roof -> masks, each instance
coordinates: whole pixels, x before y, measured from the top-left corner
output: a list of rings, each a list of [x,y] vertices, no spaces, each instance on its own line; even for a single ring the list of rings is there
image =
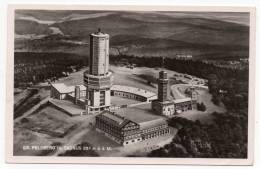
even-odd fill
[[[91,33],[91,36],[100,37],[109,37],[109,35],[105,33],[101,32],[94,32],[96,33]]]
[[[142,89],[130,86],[117,85],[113,85],[111,88],[111,90],[119,91],[128,93],[132,93],[138,95],[148,98],[152,97],[157,96],[155,93]]]
[[[97,118],[98,116],[101,117],[103,116],[115,122],[117,126],[119,126],[121,128],[123,127],[130,122],[136,123],[132,121],[123,117],[124,116],[121,116],[113,112],[105,111],[104,112],[98,115]]]
[[[119,124],[122,124],[120,123],[124,122],[125,119],[123,117],[116,115],[115,115],[111,113],[105,112],[107,113],[105,113],[102,115],[114,121]]]
[[[140,123],[147,121],[155,120],[156,119],[161,118],[163,117],[155,113],[151,110],[151,104],[149,103],[146,104],[137,105],[134,107],[129,107],[116,110],[116,113],[134,122],[139,124]],[[136,113],[137,112],[139,113]]]
[[[63,83],[58,83],[54,84],[51,84],[53,88],[54,87],[59,93],[64,93],[62,94],[66,93],[69,93],[74,92],[75,88],[75,86],[68,86]],[[86,90],[86,87],[83,85],[77,85],[80,86],[80,90]]]
[[[168,99],[162,102],[157,99],[152,101],[155,102],[159,102],[164,105],[171,104],[175,103],[172,101],[174,100],[170,100]]]
[[[68,86],[67,86],[63,83],[60,83],[56,84],[51,84],[53,88],[54,87],[58,92],[63,93],[68,93]]]
[[[178,103],[186,102],[191,101],[191,98],[187,97],[188,98],[178,99],[173,100],[173,101],[175,104]]]
[[[158,118],[158,119],[153,120],[140,123],[139,123],[141,131],[142,130],[146,129],[151,128],[165,124],[167,124],[166,120],[162,118]]]

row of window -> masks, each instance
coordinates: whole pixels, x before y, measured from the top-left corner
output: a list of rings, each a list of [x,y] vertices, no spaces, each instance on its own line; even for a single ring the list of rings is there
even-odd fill
[[[125,144],[127,144],[131,143],[132,141],[132,143],[137,142],[135,140],[131,140],[131,142],[130,141],[126,141]],[[137,138],[137,141],[141,141],[140,137],[138,140]]]
[[[100,111],[98,110],[102,111],[108,109],[107,107],[103,107],[99,108],[90,108],[90,111]]]
[[[164,125],[158,126],[153,128],[145,129],[141,132],[146,133],[151,131],[155,131],[159,129],[165,128],[166,127],[165,123]]]
[[[164,134],[168,134],[169,133],[169,129],[165,130],[163,130],[148,134],[142,136],[144,140],[151,138],[153,138]]]
[[[129,130],[138,129],[140,127],[136,126],[131,126],[123,128],[123,130]]]
[[[98,126],[96,127],[107,133],[117,138],[121,138],[120,133],[119,131],[115,130],[110,130],[112,129],[107,126],[103,125],[102,124],[102,123],[98,124],[95,124]]]
[[[140,134],[135,134],[137,135],[132,135],[124,137],[125,141],[126,140],[134,138],[140,137]]]
[[[146,98],[144,97],[129,93],[115,91],[114,94],[116,96],[126,97],[126,98],[138,100],[142,101],[146,101]]]

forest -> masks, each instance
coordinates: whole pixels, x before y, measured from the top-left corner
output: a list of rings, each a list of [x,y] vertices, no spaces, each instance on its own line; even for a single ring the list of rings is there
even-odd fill
[[[64,53],[42,53],[20,52],[15,52],[14,57],[14,87],[28,87],[31,85],[36,84],[40,82],[50,81],[54,81],[61,77],[65,77],[71,72],[80,70],[83,66],[87,64],[87,59],[84,59],[84,57],[79,55]]]

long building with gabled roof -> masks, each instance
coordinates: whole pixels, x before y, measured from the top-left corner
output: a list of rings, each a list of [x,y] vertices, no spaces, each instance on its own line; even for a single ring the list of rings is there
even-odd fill
[[[125,145],[133,143],[140,142],[141,140],[140,125],[134,122],[114,113],[115,112],[104,111],[104,112],[96,116],[96,127],[97,131],[103,132],[108,137],[120,144]]]
[[[162,118],[160,118],[144,122],[138,123],[128,119],[113,112],[108,111],[104,111],[104,112],[96,116],[96,130],[103,133],[108,137],[113,140],[122,145],[127,145],[143,141],[149,139],[161,136],[162,135],[169,134],[170,130],[166,121]]]

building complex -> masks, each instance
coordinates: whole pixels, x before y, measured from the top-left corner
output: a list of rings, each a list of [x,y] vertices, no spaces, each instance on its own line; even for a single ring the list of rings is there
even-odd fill
[[[70,86],[68,86],[63,83],[58,83],[54,84],[51,84],[51,98],[57,99],[60,100],[69,100],[78,105],[83,109],[87,108],[86,107],[86,102],[85,104],[86,96],[86,86],[82,85]],[[146,102],[149,103],[157,99],[157,95],[154,93],[150,91],[130,86],[120,85],[113,85],[110,89],[110,96],[114,96],[124,98],[135,100],[142,102]],[[88,112],[89,115],[90,114],[95,112]],[[88,114],[87,113],[83,113],[86,114]]]
[[[113,85],[112,80],[113,79],[112,74],[109,70],[109,35],[99,31],[90,35],[90,47],[89,66],[89,70],[84,73],[84,85],[68,86],[64,84],[51,84],[51,97],[60,100],[70,100],[75,104],[80,106],[85,112],[81,114],[90,114],[99,113],[96,117],[96,129],[115,141],[120,144],[125,145],[139,142],[170,133],[170,130],[167,123],[163,117],[158,116],[159,118],[141,122],[134,121],[111,111],[112,109],[110,96],[116,96],[136,100],[143,102],[152,103],[151,107],[153,111],[160,115],[169,116],[188,110],[196,108],[196,97],[194,93],[194,88],[190,88],[190,97],[170,100],[168,96],[169,89],[167,73],[164,71],[159,72],[158,85],[158,94],[139,88],[129,86],[117,85]]]

